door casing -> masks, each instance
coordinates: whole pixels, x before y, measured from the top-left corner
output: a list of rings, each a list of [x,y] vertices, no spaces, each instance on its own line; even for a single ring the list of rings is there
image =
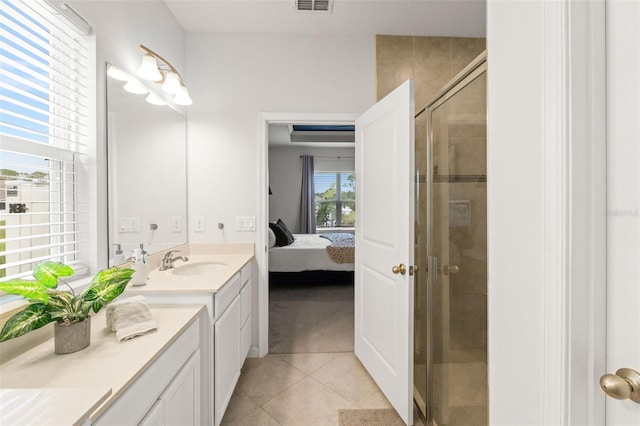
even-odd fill
[[[258,214],[257,214],[255,255],[258,267],[258,293],[257,302],[254,306],[254,313],[257,306],[258,315],[257,340],[255,335],[251,340],[259,342],[257,349],[252,346],[249,357],[264,357],[268,352],[269,317],[268,244],[269,198],[268,153],[268,127],[269,123],[304,124],[354,124],[356,117],[360,114],[352,113],[315,113],[283,112],[281,113],[259,113],[257,126],[258,130],[257,141],[258,154],[256,167],[258,171],[257,182],[258,187],[257,196]]]

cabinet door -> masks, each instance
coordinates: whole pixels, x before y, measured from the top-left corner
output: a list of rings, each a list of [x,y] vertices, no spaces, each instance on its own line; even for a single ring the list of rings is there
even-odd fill
[[[236,297],[221,316],[216,321],[214,327],[214,332],[215,372],[214,376],[215,386],[215,424],[218,425],[221,421],[240,374],[240,309],[239,296]]]
[[[163,420],[164,418],[164,401],[158,400],[149,411],[142,420],[139,424],[139,426],[164,426]]]
[[[241,330],[240,331],[241,341],[240,360],[239,362],[241,369],[245,361],[251,346],[251,314],[246,320]]]
[[[173,426],[200,425],[200,355],[198,349],[186,363],[167,388],[163,394],[160,401],[164,403],[164,426]]]

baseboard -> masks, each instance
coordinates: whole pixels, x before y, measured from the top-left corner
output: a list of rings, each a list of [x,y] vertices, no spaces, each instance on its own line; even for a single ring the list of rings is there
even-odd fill
[[[298,284],[353,284],[354,278],[354,271],[303,271],[299,272],[269,272],[269,285],[275,285]]]
[[[251,346],[247,356],[249,358],[259,358],[259,350],[257,346]]]

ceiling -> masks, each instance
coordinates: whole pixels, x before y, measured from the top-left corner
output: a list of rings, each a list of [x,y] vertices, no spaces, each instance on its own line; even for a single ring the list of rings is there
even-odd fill
[[[485,37],[486,0],[334,0],[332,12],[298,12],[295,7],[295,0],[163,0],[186,32],[286,33],[293,34],[350,34],[371,35],[375,34],[398,35],[467,37]]]
[[[344,142],[344,137],[340,136],[332,135],[332,132],[315,132],[316,134],[312,136],[299,138],[295,142],[296,138],[293,135],[293,124],[284,124],[270,123],[268,126],[268,143],[270,147],[304,147],[327,148],[354,148],[354,139],[350,142]],[[350,139],[355,137],[355,134],[352,134]]]

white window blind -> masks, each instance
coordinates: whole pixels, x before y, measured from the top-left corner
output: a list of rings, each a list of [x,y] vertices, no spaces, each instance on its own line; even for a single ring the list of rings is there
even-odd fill
[[[353,227],[355,224],[355,172],[314,172],[315,196],[315,202],[316,224],[317,228]]]
[[[0,0],[0,278],[16,278],[30,275],[35,264],[47,260],[59,261],[73,266],[77,273],[87,266],[89,208],[86,175],[88,164],[88,108],[89,56],[88,27],[74,12],[58,1],[50,3],[44,0]]]

